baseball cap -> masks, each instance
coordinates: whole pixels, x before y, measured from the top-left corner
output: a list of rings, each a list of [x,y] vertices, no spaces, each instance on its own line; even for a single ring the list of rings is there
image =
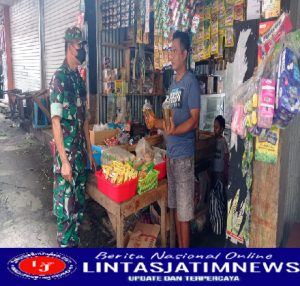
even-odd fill
[[[64,38],[66,42],[72,42],[77,41],[82,43],[85,44],[88,42],[86,41],[85,41],[81,30],[78,27],[74,26],[69,28],[68,28],[65,33],[65,37]]]

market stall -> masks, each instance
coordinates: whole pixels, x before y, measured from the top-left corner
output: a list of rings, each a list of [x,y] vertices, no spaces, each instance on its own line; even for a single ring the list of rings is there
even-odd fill
[[[189,61],[189,67],[197,77],[201,91],[201,111],[197,144],[195,173],[200,189],[195,200],[195,210],[204,215],[198,222],[193,222],[194,229],[203,229],[199,227],[207,213],[213,213],[214,209],[209,209],[210,191],[209,183],[205,188],[203,181],[213,159],[216,143],[213,133],[213,125],[216,115],[223,115],[227,121],[224,134],[230,148],[229,179],[227,194],[227,229],[226,234],[228,243],[247,247],[256,237],[254,231],[270,219],[261,217],[256,210],[260,204],[256,190],[264,186],[262,175],[264,168],[271,168],[278,160],[279,129],[285,128],[298,113],[297,102],[297,89],[298,79],[286,70],[289,65],[293,64],[297,72],[298,46],[298,32],[290,33],[292,29],[290,17],[288,13],[289,5],[283,1],[206,0],[192,1],[171,1],[159,0],[135,1],[129,0],[120,2],[107,0],[97,7],[99,15],[98,47],[99,73],[98,80],[99,118],[102,123],[91,127],[91,135],[94,151],[98,158],[98,165],[104,165],[101,159],[108,149],[118,146],[137,155],[136,147],[144,137],[150,142],[151,150],[154,145],[164,148],[163,135],[157,134],[157,130],[146,130],[142,108],[149,105],[158,118],[163,116],[163,105],[173,75],[171,70],[170,53],[173,32],[177,30],[189,32],[192,44],[192,50]],[[94,177],[88,187],[92,197],[106,208],[105,204],[95,197],[90,190],[96,190]],[[143,201],[143,197],[135,193],[128,201],[120,204],[119,209],[124,204],[130,204],[131,200]],[[158,188],[167,194],[167,186],[158,182],[154,189]],[[289,80],[293,84],[280,92],[284,80]],[[255,162],[253,175],[253,160],[263,162],[258,172],[255,168],[259,163]],[[152,156],[153,169],[149,168],[143,177],[156,168]],[[154,188],[148,188],[149,197]],[[147,162],[144,152],[143,162]],[[257,183],[253,185],[253,176]],[[290,49],[284,50],[283,45]],[[261,242],[254,245],[259,247]],[[140,204],[147,205],[147,201]],[[99,141],[95,140],[97,134]]]
[[[127,201],[122,203],[118,203],[111,199],[106,195],[99,191],[96,177],[92,175],[89,178],[87,190],[88,195],[103,207],[107,211],[114,230],[116,234],[117,247],[125,247],[128,243],[125,243],[124,234],[124,221],[127,217],[152,204],[158,202],[161,209],[161,222],[160,226],[161,242],[161,247],[166,247],[166,241],[167,233],[166,226],[167,204],[167,191],[166,193],[167,184],[166,180],[161,181],[157,187],[151,190],[140,195],[136,195]],[[171,240],[175,240],[174,233],[170,234]],[[169,243],[174,245],[174,242]]]

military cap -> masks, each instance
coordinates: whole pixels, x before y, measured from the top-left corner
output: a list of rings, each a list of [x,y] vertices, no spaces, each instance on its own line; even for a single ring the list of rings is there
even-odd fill
[[[86,43],[86,41],[84,39],[82,32],[78,27],[74,26],[69,28],[68,28],[65,33],[65,37],[64,38],[66,42],[70,42],[77,41],[84,43]]]

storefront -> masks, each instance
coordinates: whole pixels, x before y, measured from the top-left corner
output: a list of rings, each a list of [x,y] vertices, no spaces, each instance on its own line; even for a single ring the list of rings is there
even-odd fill
[[[12,2],[8,7],[10,16],[10,23],[8,23],[11,31],[13,83],[13,88],[19,89],[25,92],[37,91],[43,88],[48,88],[50,80],[54,72],[61,64],[65,56],[64,45],[64,33],[67,28],[74,25],[83,25],[83,17],[81,13],[80,3],[85,1],[76,0],[55,2],[51,1],[17,0]]]
[[[43,31],[44,44],[43,42],[44,48],[43,60],[44,70],[44,87],[47,88],[52,77],[55,71],[62,63],[65,57],[64,34],[66,29],[76,24],[79,15],[80,7],[80,0],[76,0],[56,1],[47,0],[43,2],[43,17],[44,33]]]
[[[14,0],[16,1],[1,1],[3,4],[3,13],[2,45],[5,45],[5,53],[2,53],[2,61],[5,67],[4,72],[5,94],[7,94],[9,99],[9,105],[12,118],[18,117],[25,128],[41,128],[45,127],[50,123],[49,112],[46,112],[48,119],[42,110],[50,107],[44,91],[49,88],[49,84],[52,76],[57,68],[61,65],[65,57],[64,36],[65,30],[71,26],[78,25],[84,30],[84,1],[77,0],[68,1]]]
[[[10,14],[10,20],[12,51],[12,68],[13,72],[14,88],[20,89],[26,91],[40,90],[42,85],[41,78],[41,52],[40,43],[39,20],[39,1],[31,0],[21,0],[16,2],[9,8]]]
[[[227,240],[227,246],[275,247],[284,242],[293,223],[300,219],[297,186],[300,177],[295,172],[299,166],[294,155],[297,151],[300,135],[296,126],[299,120],[298,111],[298,79],[287,73],[288,65],[282,64],[283,71],[277,69],[287,51],[282,48],[282,43],[292,51],[289,57],[297,75],[299,53],[298,32],[290,33],[300,27],[297,12],[300,7],[297,1],[273,1],[215,0],[181,1],[152,0],[140,1],[129,0],[119,1],[103,0],[91,1],[44,1],[18,0],[10,8],[14,88],[30,91],[47,88],[52,74],[64,58],[64,31],[75,23],[84,30],[89,44],[88,61],[81,74],[86,77],[89,94],[89,105],[95,124],[90,132],[97,164],[108,165],[106,172],[113,170],[116,175],[110,183],[111,188],[117,182],[122,185],[133,179],[140,196],[130,192],[124,197],[119,197],[118,188],[112,203],[107,201],[107,197],[94,196],[98,203],[104,202],[118,235],[118,244],[122,246],[123,218],[141,206],[146,206],[158,201],[163,210],[156,222],[161,224],[165,242],[165,230],[172,227],[172,223],[167,222],[165,198],[162,194],[162,187],[166,195],[164,151],[149,151],[149,145],[164,148],[163,136],[154,130],[149,131],[145,126],[143,108],[145,102],[149,103],[157,117],[162,117],[162,105],[166,97],[173,76],[170,61],[170,55],[172,34],[175,30],[188,31],[193,45],[189,62],[189,68],[197,77],[201,91],[201,108],[199,130],[197,137],[196,173],[197,177],[197,221],[193,221],[193,230],[197,233],[202,229],[209,209],[209,181],[206,174],[214,153],[215,140],[212,133],[214,118],[222,114],[226,120],[225,136],[230,147],[229,184],[227,194],[227,230],[222,232]],[[161,171],[164,175],[159,182],[155,167],[140,171],[142,178],[137,181],[138,172],[131,166],[111,163],[115,161],[134,160],[130,152],[135,152],[140,143],[147,150],[146,155],[156,165],[163,164]],[[292,82],[283,96],[278,93],[285,75]],[[98,189],[97,180],[94,176],[91,181],[94,189]],[[290,101],[291,90],[297,90]],[[148,144],[139,139],[146,137]],[[147,198],[141,203],[142,194]]]

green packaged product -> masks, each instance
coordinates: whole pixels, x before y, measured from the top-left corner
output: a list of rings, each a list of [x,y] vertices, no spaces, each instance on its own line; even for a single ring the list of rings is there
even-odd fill
[[[141,194],[157,187],[158,185],[158,177],[159,171],[153,169],[151,170],[150,170],[146,177],[142,179],[139,179],[138,184],[137,193],[140,194]]]

